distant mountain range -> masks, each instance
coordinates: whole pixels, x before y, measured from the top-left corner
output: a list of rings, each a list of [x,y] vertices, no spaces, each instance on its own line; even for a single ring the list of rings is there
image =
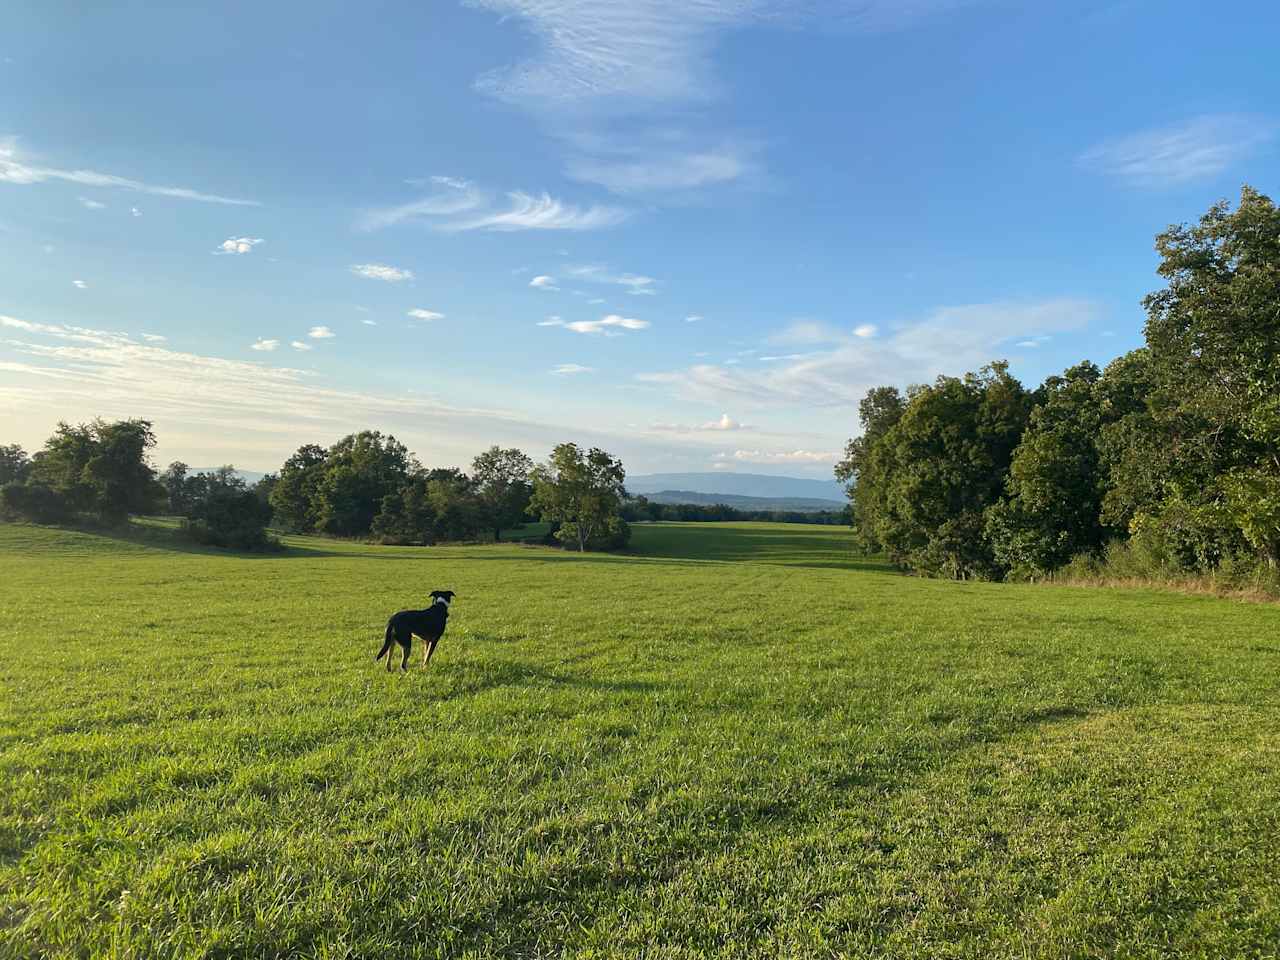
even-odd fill
[[[626,487],[630,493],[647,495],[675,491],[686,493],[715,494],[759,498],[776,498],[836,501],[842,508],[846,499],[843,487],[833,480],[818,480],[770,475],[739,473],[704,472],[700,473],[670,473],[627,476]]]
[[[787,497],[757,497],[717,493],[705,493],[683,490],[666,490],[643,494],[650,502],[662,504],[722,505],[745,511],[798,512],[814,513],[822,511],[840,512],[845,506],[845,501],[815,498]]]

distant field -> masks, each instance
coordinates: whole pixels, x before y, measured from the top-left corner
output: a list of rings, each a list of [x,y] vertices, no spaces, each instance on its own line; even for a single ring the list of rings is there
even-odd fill
[[[527,545],[393,549],[297,538],[283,556],[255,557],[0,524],[0,957],[1139,957],[1276,957],[1280,946],[1280,607],[1144,591],[950,583],[906,578],[854,555],[841,528],[761,524],[637,524],[631,556],[578,555]],[[389,612],[422,602],[433,587],[458,591],[452,622],[429,671],[389,675],[372,662]]]

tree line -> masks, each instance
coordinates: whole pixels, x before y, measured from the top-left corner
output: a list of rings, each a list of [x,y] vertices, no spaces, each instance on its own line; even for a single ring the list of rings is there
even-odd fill
[[[722,504],[693,504],[655,503],[641,494],[624,502],[621,515],[628,522],[646,521],[693,522],[759,521],[766,522],[830,525],[850,525],[853,512],[847,506],[843,511],[749,510]]]
[[[867,550],[882,551],[901,567],[921,574],[966,579],[1038,578],[1072,563],[1112,565],[1145,576],[1226,571],[1274,576],[1280,561],[1280,212],[1269,198],[1246,186],[1234,212],[1225,202],[1213,206],[1195,226],[1172,226],[1155,240],[1165,287],[1145,297],[1145,345],[1100,368],[1085,360],[1029,391],[999,361],[958,378],[946,376],[904,392],[887,385],[870,390],[858,407],[863,434],[850,440],[835,475],[848,486],[856,537]]]
[[[19,445],[0,446],[0,515],[38,523],[120,525],[133,515],[163,512],[183,519],[183,531],[198,543],[253,550],[280,548],[268,530],[375,539],[383,543],[418,544],[494,538],[535,518],[550,522],[549,540],[584,550],[621,548],[628,542],[629,528],[622,516],[625,474],[622,462],[599,448],[584,449],[573,443],[558,444],[544,463],[538,464],[520,450],[495,446],[473,458],[469,473],[457,468],[425,469],[396,437],[369,430],[351,434],[328,447],[304,444],[275,472],[250,486],[230,465],[197,473],[180,461],[157,473],[148,456],[156,441],[150,420],[96,421],[78,426],[60,423],[42,450],[29,457]]]

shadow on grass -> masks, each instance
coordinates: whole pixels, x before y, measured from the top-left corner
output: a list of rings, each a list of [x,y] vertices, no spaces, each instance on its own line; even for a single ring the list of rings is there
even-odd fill
[[[651,681],[628,679],[600,679],[553,671],[517,661],[457,664],[450,669],[451,688],[437,699],[448,700],[473,696],[491,690],[509,687],[552,689],[562,688],[614,694],[652,694],[668,689],[670,684]]]

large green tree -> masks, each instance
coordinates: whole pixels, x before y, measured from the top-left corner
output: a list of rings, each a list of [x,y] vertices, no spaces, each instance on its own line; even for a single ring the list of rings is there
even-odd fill
[[[1024,576],[1041,576],[1080,553],[1099,550],[1116,532],[1102,521],[1102,501],[1107,486],[1097,442],[1103,423],[1115,411],[1104,403],[1103,373],[1087,360],[1044,382],[1040,402],[1031,413],[1028,427],[1012,457],[1006,484],[1007,497],[987,510],[985,531],[998,564]]]
[[[559,525],[556,535],[563,542],[576,544],[580,552],[592,547],[618,546],[625,544],[629,530],[619,514],[626,496],[624,467],[621,462],[599,448],[584,450],[574,443],[561,443],[554,448],[547,462],[534,468],[532,505],[544,519]]]
[[[844,484],[851,503],[853,528],[862,546],[869,551],[879,550],[881,546],[875,535],[876,519],[883,514],[887,478],[878,472],[885,465],[884,458],[876,455],[877,445],[887,432],[899,421],[908,401],[895,386],[883,386],[870,389],[860,403],[859,412],[862,434],[849,440],[844,451],[844,456],[835,466],[835,478]]]
[[[276,522],[285,529],[294,532],[310,532],[315,530],[319,517],[319,489],[323,478],[326,455],[325,449],[315,444],[305,444],[285,461],[269,494],[269,502],[273,509]]]
[[[868,505],[860,521],[896,563],[918,572],[961,579],[1000,577],[1002,570],[984,533],[984,512],[1000,498],[1012,455],[1022,435],[1034,399],[1008,371],[1006,362],[997,362],[963,378],[941,377],[931,386],[913,388],[899,418],[863,453],[865,464],[855,485],[865,488],[859,503]]]
[[[30,479],[55,491],[75,512],[95,514],[103,522],[120,523],[132,513],[143,513],[155,508],[163,499],[164,493],[147,458],[156,441],[150,421],[138,419],[110,422],[99,420],[75,426],[60,422],[53,435],[32,461]]]
[[[1280,211],[1269,198],[1246,186],[1234,212],[1225,201],[1212,207],[1195,226],[1173,226],[1157,237],[1156,248],[1161,257],[1159,272],[1168,285],[1145,299],[1148,318],[1145,326],[1153,384],[1150,406],[1156,437],[1169,452],[1160,503],[1149,513],[1152,520],[1176,516],[1187,518],[1201,544],[1216,544],[1198,559],[1210,563],[1237,538],[1273,567],[1280,562]]]
[[[532,491],[530,475],[534,465],[532,459],[517,448],[501,448],[495,445],[473,459],[471,474],[482,510],[494,534],[495,541],[500,540],[502,529],[518,526],[522,522],[529,507]]]
[[[21,445],[16,444],[0,445],[0,486],[12,483],[20,483],[26,479],[30,466],[30,459]]]
[[[420,469],[405,446],[394,437],[377,431],[362,431],[343,438],[326,451],[322,475],[316,493],[316,527],[323,532],[340,536],[357,536],[369,533],[385,497],[405,484],[412,473]]]

